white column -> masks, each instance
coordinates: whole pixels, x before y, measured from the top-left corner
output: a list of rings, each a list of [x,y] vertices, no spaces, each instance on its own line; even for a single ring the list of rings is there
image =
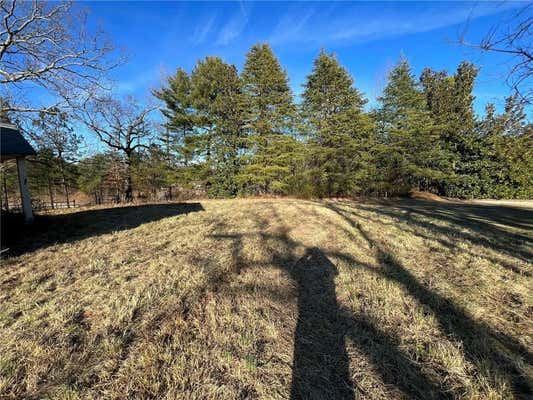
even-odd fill
[[[30,195],[28,190],[26,169],[25,162],[24,158],[16,158],[17,165],[19,184],[20,191],[24,216],[26,223],[31,223],[33,220],[33,215]]]

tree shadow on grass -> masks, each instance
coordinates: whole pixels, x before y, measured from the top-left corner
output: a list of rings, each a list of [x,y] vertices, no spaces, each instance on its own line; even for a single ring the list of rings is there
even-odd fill
[[[374,209],[363,206],[358,206],[358,209],[389,217],[394,220],[390,222],[385,222],[376,217],[372,217],[368,215],[364,215],[353,208],[349,211],[352,217],[360,218],[380,225],[384,227],[393,226],[398,222],[403,222],[408,225],[401,228],[403,230],[425,240],[436,242],[450,250],[475,257],[480,257],[490,262],[498,265],[514,273],[526,276],[532,276],[531,272],[525,269],[520,265],[522,258],[517,256],[514,252],[510,251],[506,254],[514,259],[509,260],[496,255],[492,255],[488,252],[475,252],[464,247],[462,243],[468,240],[469,235],[457,228],[444,228],[445,235],[443,232],[443,227],[439,227],[427,221],[419,221],[411,216],[405,217],[399,209],[395,214],[386,210]],[[476,244],[484,247],[490,249],[488,243],[478,238]],[[507,249],[511,250],[518,244],[512,242],[508,244]],[[500,255],[505,255],[505,253],[500,251]],[[500,237],[504,235],[503,232]]]
[[[437,234],[448,237],[451,245],[451,238],[458,238],[502,253],[514,257],[518,257],[527,261],[533,259],[533,252],[530,247],[533,240],[533,209],[499,206],[431,202],[423,201],[405,200],[389,204],[385,203],[377,207],[358,206],[359,209],[380,214],[417,227],[427,229]],[[431,221],[443,222],[447,225],[437,224]]]
[[[370,248],[374,249],[380,268],[376,269],[371,266],[361,263],[355,265],[377,274],[389,280],[399,283],[416,299],[431,310],[442,330],[452,337],[459,339],[462,343],[465,357],[477,367],[479,373],[485,375],[493,387],[497,387],[495,379],[507,379],[509,386],[517,398],[529,398],[533,393],[533,384],[525,371],[519,367],[523,363],[517,360],[524,360],[526,365],[533,363],[533,356],[527,348],[513,338],[504,333],[496,331],[484,323],[473,320],[464,310],[457,306],[450,300],[430,290],[417,280],[384,245],[374,239],[362,228],[360,224],[349,217],[350,213],[332,204],[327,204],[328,208],[340,216],[366,240]]]
[[[66,214],[48,215],[37,215],[33,224],[25,226],[19,215],[2,215],[1,228],[1,248],[9,248],[8,255],[15,256],[57,244],[73,242],[91,237],[113,232],[135,228],[145,223],[157,221],[165,218],[204,210],[200,203],[173,203],[169,204],[153,204],[119,207],[75,212]]]

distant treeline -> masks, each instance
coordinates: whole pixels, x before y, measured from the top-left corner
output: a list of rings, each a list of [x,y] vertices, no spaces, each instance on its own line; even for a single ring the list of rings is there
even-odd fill
[[[517,96],[508,96],[503,113],[497,115],[494,104],[488,104],[483,118],[477,118],[473,108],[473,91],[478,69],[470,62],[462,62],[453,75],[427,68],[416,79],[407,60],[401,59],[392,70],[375,109],[365,110],[366,99],[354,85],[353,78],[334,56],[323,51],[317,57],[305,84],[300,103],[296,104],[289,86],[287,74],[267,44],[257,44],[248,52],[243,71],[217,57],[208,57],[199,61],[190,74],[179,68],[163,87],[153,93],[163,104],[164,125],[150,140],[126,155],[110,152],[66,163],[67,147],[61,155],[50,146],[42,146],[38,161],[30,167],[30,179],[35,191],[46,194],[60,187],[66,193],[72,188],[80,188],[97,202],[124,199],[124,182],[129,179],[136,193],[153,198],[165,190],[167,198],[184,193],[204,193],[212,198],[257,195],[288,195],[312,197],[365,195],[372,196],[402,195],[414,189],[451,197],[470,198],[533,198],[533,125],[528,122],[523,105]],[[47,116],[35,126],[45,126]],[[75,145],[75,139],[63,143]],[[71,137],[65,127],[65,137]],[[14,182],[3,182],[14,187]]]

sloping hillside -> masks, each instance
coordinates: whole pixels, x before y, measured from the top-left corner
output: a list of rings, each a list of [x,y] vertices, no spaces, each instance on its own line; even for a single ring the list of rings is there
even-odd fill
[[[288,200],[230,200],[89,210],[68,214],[40,216],[35,225],[7,238],[12,256],[2,261],[0,279],[0,398],[76,398],[299,399],[526,398],[532,395],[533,301],[532,294],[533,210],[508,207],[415,201],[362,204],[348,201],[306,201]]]

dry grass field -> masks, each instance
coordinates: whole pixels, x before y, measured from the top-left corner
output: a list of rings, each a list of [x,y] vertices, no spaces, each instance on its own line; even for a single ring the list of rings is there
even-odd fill
[[[212,399],[509,399],[533,397],[533,209],[488,204],[437,203],[419,200],[379,202],[278,200],[249,199],[98,209],[38,217],[36,224],[17,233],[5,226],[3,240],[11,250],[0,266],[0,398],[114,399],[133,398]]]

